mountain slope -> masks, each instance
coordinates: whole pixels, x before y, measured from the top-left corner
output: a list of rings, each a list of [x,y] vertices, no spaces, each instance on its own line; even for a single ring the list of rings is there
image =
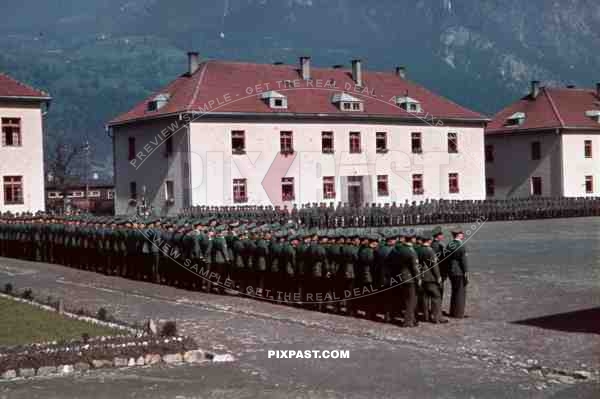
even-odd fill
[[[593,85],[600,61],[600,4],[589,0],[570,0],[566,2],[502,0],[421,0],[414,2],[400,2],[396,0],[244,0],[169,1],[165,0],[59,0],[51,2],[5,0],[0,7],[0,70],[49,91],[55,99],[46,124],[50,142],[63,134],[81,143],[87,136],[93,144],[95,159],[105,160],[110,152],[110,141],[103,131],[104,122],[128,108],[151,91],[166,83],[185,69],[185,50],[198,49],[204,57],[268,62],[279,61],[294,63],[299,55],[311,55],[316,65],[348,64],[351,58],[361,57],[369,68],[383,70],[399,65],[407,65],[410,78],[474,110],[491,114],[527,90],[528,82],[534,78],[557,84]]]

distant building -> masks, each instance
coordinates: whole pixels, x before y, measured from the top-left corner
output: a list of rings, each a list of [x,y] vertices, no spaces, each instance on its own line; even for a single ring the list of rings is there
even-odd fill
[[[34,212],[45,209],[44,198],[43,137],[43,114],[49,105],[51,100],[50,96],[44,92],[30,87],[0,72],[0,125],[2,140],[0,147],[0,212],[20,213],[29,211]]]
[[[116,214],[132,213],[142,199],[152,205],[157,214],[172,214],[190,205],[287,205],[317,202],[385,203],[424,200],[428,198],[481,199],[485,197],[484,174],[483,134],[486,118],[435,94],[407,79],[403,67],[389,73],[364,71],[361,60],[353,60],[351,68],[312,68],[310,57],[302,57],[298,66],[277,64],[272,65],[219,61],[199,62],[197,53],[189,53],[189,70],[171,83],[108,124],[113,139],[115,166]]]
[[[112,181],[97,180],[93,179],[86,185],[85,181],[77,180],[70,180],[63,184],[56,184],[49,181],[46,185],[46,200],[47,210],[51,212],[61,212],[65,210],[65,205],[68,205],[72,211],[78,210],[95,214],[112,214],[114,211],[114,185]]]
[[[600,163],[598,159],[600,152],[600,84],[594,89],[540,87],[539,81],[533,81],[529,94],[498,113],[487,127],[485,137],[486,173],[487,194],[489,198],[515,198],[532,196],[579,197],[600,195]]]

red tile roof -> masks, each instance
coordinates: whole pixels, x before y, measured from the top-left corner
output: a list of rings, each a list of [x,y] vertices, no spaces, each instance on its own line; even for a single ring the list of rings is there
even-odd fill
[[[219,61],[206,61],[201,64],[199,68],[193,75],[185,74],[152,95],[129,111],[112,120],[109,124],[114,125],[134,120],[202,109],[211,101],[224,103],[224,95],[229,94],[230,100],[224,104],[213,106],[211,112],[217,113],[286,114],[319,114],[357,116],[378,116],[403,118],[412,118],[416,116],[430,120],[431,118],[485,121],[486,117],[452,102],[410,81],[403,79],[392,73],[363,71],[363,86],[370,91],[374,91],[374,95],[360,95],[353,89],[347,90],[354,85],[349,69],[321,68],[311,68],[311,76],[314,88],[310,88],[309,84],[301,79],[298,66],[259,64]],[[248,94],[247,90],[257,85],[264,91],[274,90],[288,96],[288,109],[272,109],[254,92]],[[365,101],[364,112],[342,112],[331,100],[333,95],[344,91]],[[412,115],[394,105],[392,98],[396,96],[403,96],[407,94],[421,102],[423,113]],[[159,93],[169,93],[171,97],[167,105],[156,111],[147,112],[147,103]],[[300,88],[286,88],[277,84],[286,80],[299,80]],[[335,86],[327,88],[315,88],[320,80],[324,87],[327,80],[335,81]]]
[[[486,130],[486,134],[517,133],[524,131],[561,128],[578,129],[595,129],[600,130],[600,124],[586,115],[586,111],[600,110],[600,99],[595,90],[570,88],[558,88],[542,87],[536,100],[529,95],[510,105],[495,115]],[[526,116],[525,121],[521,125],[507,126],[507,118],[518,112],[523,112]]]
[[[43,91],[35,89],[27,85],[12,78],[5,74],[0,72],[0,98],[17,98],[22,97],[36,99],[50,99],[49,94]]]

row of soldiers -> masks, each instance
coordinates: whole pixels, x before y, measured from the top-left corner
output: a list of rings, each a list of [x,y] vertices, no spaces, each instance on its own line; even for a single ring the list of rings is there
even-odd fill
[[[184,209],[182,216],[236,218],[247,218],[281,223],[290,219],[304,226],[321,228],[403,226],[427,224],[470,223],[477,220],[497,221],[568,217],[600,216],[600,197],[564,198],[560,197],[554,198],[530,197],[525,199],[497,200],[428,200],[417,202],[399,204],[395,202],[382,204],[378,203],[355,205],[344,203],[315,203],[289,207],[253,205],[235,206],[203,206]]]
[[[0,256],[47,262],[140,280],[172,285],[187,289],[219,293],[238,292],[252,297],[319,310],[391,320],[402,317],[404,326],[416,326],[418,313],[423,319],[436,323],[445,322],[441,310],[444,281],[450,279],[452,286],[450,315],[456,317],[464,316],[465,284],[468,280],[466,257],[461,232],[454,232],[454,239],[446,247],[441,229],[437,228],[432,232],[420,232],[398,228],[348,228],[328,229],[306,228],[293,222],[260,224],[211,218],[142,219],[135,217],[127,219],[39,216],[27,218],[0,217]]]

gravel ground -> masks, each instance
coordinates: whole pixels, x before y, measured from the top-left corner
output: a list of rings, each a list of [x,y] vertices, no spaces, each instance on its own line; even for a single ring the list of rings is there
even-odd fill
[[[571,376],[579,370],[597,373],[600,365],[600,218],[585,218],[516,222],[487,223],[473,236],[468,245],[472,275],[468,295],[468,318],[441,326],[423,324],[415,329],[402,329],[392,325],[319,313],[236,297],[203,294],[99,275],[58,266],[0,259],[0,287],[9,281],[18,289],[30,287],[41,296],[64,297],[67,305],[96,309],[102,306],[119,318],[132,322],[150,317],[158,319],[177,319],[181,333],[192,336],[202,347],[216,352],[233,354],[237,359],[235,363],[192,367],[135,369],[90,373],[86,376],[0,383],[0,398],[135,397],[162,398],[328,397],[459,398],[596,398],[600,396],[600,386],[594,382],[574,380]],[[268,359],[267,350],[300,350],[350,350],[350,359]]]

